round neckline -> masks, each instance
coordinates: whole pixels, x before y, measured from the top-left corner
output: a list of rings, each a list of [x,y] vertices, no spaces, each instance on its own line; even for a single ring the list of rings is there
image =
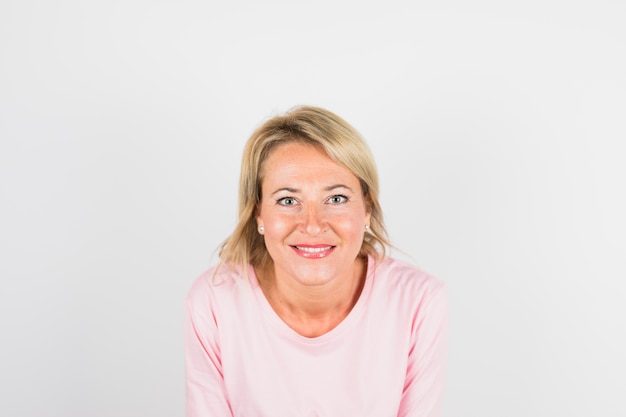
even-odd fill
[[[310,345],[317,345],[326,343],[342,334],[351,327],[353,322],[358,319],[365,307],[368,298],[371,292],[371,288],[373,283],[373,275],[375,260],[372,256],[368,255],[365,279],[361,292],[355,304],[346,317],[336,326],[328,332],[316,337],[308,337],[302,335],[287,325],[272,307],[261,288],[255,271],[253,267],[249,265],[249,272],[248,276],[254,292],[256,300],[262,312],[263,316],[267,318],[272,327],[281,335],[300,343]]]

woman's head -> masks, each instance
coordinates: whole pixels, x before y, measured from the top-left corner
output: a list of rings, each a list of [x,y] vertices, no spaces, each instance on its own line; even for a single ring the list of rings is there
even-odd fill
[[[358,132],[340,117],[322,108],[303,106],[292,109],[284,114],[269,119],[254,131],[245,147],[242,161],[239,191],[239,214],[238,223],[232,235],[224,242],[220,254],[222,261],[231,264],[249,264],[259,266],[268,261],[269,255],[264,242],[264,238],[258,231],[257,217],[262,196],[263,179],[268,167],[265,162],[277,147],[290,143],[299,143],[311,145],[320,149],[335,162],[348,170],[357,178],[360,185],[362,196],[369,214],[369,224],[370,232],[366,233],[361,244],[360,255],[384,256],[388,241],[379,200],[379,182],[373,157],[367,145]]]

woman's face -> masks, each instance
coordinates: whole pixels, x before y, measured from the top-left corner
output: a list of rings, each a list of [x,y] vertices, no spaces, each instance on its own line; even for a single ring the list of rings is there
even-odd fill
[[[262,226],[266,247],[274,263],[275,279],[292,279],[304,286],[322,285],[338,279],[349,278],[354,272],[366,225],[370,225],[370,214],[364,199],[359,180],[349,170],[330,159],[324,151],[315,146],[294,142],[281,145],[272,151],[264,163],[264,174],[262,184],[262,195],[257,218],[258,227]]]

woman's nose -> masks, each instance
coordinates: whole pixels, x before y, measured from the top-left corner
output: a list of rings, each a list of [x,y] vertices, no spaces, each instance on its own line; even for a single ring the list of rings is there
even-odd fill
[[[319,235],[323,230],[323,226],[325,222],[321,208],[314,205],[310,205],[304,210],[302,222],[304,230],[308,235],[313,236]]]

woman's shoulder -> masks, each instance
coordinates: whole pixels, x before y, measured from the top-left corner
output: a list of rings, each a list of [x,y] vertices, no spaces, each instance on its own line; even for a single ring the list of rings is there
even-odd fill
[[[205,305],[207,301],[211,301],[217,297],[223,298],[227,293],[231,293],[240,288],[242,283],[247,283],[247,274],[242,268],[224,264],[219,264],[210,267],[199,275],[192,283],[187,293],[186,302],[192,305],[199,303]]]
[[[372,271],[375,286],[384,291],[394,292],[411,297],[426,297],[435,295],[437,293],[446,291],[445,284],[442,280],[418,266],[405,261],[388,256],[376,263]]]

